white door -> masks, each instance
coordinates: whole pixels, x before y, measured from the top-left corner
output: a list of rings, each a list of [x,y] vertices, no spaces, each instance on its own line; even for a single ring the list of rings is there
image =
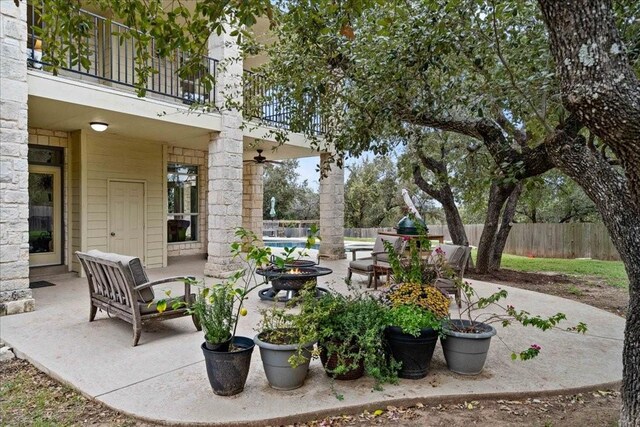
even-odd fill
[[[144,184],[140,182],[111,181],[109,184],[109,218],[108,243],[109,251],[120,254],[139,257],[144,262]]]
[[[62,236],[61,207],[61,169],[55,166],[29,165],[29,266],[58,265],[62,263],[62,249],[61,240]]]

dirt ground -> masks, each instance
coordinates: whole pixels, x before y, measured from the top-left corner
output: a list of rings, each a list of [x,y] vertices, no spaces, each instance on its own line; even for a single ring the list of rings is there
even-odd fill
[[[478,274],[470,271],[464,275],[467,278],[501,284],[562,297],[587,304],[621,316],[625,317],[629,299],[629,290],[612,286],[596,278],[575,277],[553,273],[537,273],[523,272],[505,269],[499,271],[487,274]]]
[[[420,404],[410,408],[388,407],[356,415],[337,416],[295,425],[317,427],[340,426],[368,426],[373,425],[466,427],[470,425],[499,427],[508,426],[561,426],[572,427],[595,426],[616,426],[620,405],[619,392],[611,390],[594,390],[588,393],[519,400],[483,400],[431,406]],[[149,427],[157,425],[139,421],[112,410],[97,402],[87,399],[53,380],[25,361],[16,359],[0,363],[0,426],[98,426]]]
[[[593,390],[582,394],[534,398],[513,401],[507,400],[483,400],[430,406],[419,404],[410,408],[387,407],[357,415],[338,416],[296,425],[317,427],[363,425],[428,426],[466,427],[470,425],[498,427],[511,426],[563,426],[571,427],[594,426],[616,426],[621,403],[618,390]],[[15,359],[0,363],[0,426],[77,426],[81,425],[98,426],[130,426],[143,427],[156,425],[143,422],[109,409],[97,402],[85,398],[74,391],[50,378],[25,361]],[[484,275],[469,273],[467,277],[551,294],[582,302],[622,316],[626,314],[628,291],[589,279],[583,280],[563,275],[525,273],[502,269],[499,273]]]

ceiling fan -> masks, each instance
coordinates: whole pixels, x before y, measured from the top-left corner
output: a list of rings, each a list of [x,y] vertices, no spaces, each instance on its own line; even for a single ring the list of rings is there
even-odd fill
[[[247,163],[266,164],[279,164],[283,163],[279,161],[269,160],[266,157],[262,156],[263,149],[257,149],[257,151],[258,155],[253,157],[253,160],[244,160],[243,163]]]

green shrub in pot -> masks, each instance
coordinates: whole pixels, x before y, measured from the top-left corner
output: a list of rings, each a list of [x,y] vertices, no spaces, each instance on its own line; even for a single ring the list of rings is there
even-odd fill
[[[196,299],[190,309],[192,313],[198,320],[203,330],[205,338],[205,345],[209,350],[228,351],[228,347],[232,337],[237,320],[237,316],[234,312],[234,305],[237,295],[234,291],[233,287],[230,283],[226,283],[207,287],[203,286],[196,295]]]
[[[297,314],[290,313],[281,308],[274,307],[261,311],[262,319],[257,328],[258,333],[254,338],[255,344],[259,347],[266,376],[271,387],[280,390],[291,390],[302,386],[307,375],[310,361],[314,353],[314,346],[316,339],[314,325],[305,321]]]
[[[358,378],[365,372],[376,380],[376,387],[385,382],[395,382],[397,366],[388,364],[384,353],[383,332],[386,325],[385,320],[386,307],[370,295],[356,292],[350,295],[344,295],[334,292],[317,297],[312,290],[306,289],[301,293],[300,316],[305,323],[315,325],[321,359],[328,375],[333,378],[345,380]]]

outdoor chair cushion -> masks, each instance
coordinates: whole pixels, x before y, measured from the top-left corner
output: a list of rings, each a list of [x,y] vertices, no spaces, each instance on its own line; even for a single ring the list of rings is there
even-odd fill
[[[361,271],[373,271],[373,259],[370,257],[366,257],[368,258],[363,258],[352,261],[349,263],[349,267],[354,270]]]
[[[149,282],[149,279],[142,264],[142,263],[138,257],[127,256],[114,253],[108,253],[93,249],[87,252],[88,255],[114,262],[121,262],[125,267],[129,269],[134,280],[136,286]],[[146,288],[138,291],[138,301],[146,305],[151,302],[154,301],[155,295],[152,288]]]
[[[380,253],[376,255],[376,263],[388,263],[389,261],[389,254],[385,252],[384,253]],[[400,255],[402,254],[397,254]]]
[[[139,302],[138,303],[139,310],[142,315],[158,313],[157,308],[157,304],[159,300],[154,302],[153,300],[151,304],[147,303]],[[165,299],[167,303],[166,307],[166,311],[173,310],[173,304],[177,302],[185,302],[185,296],[180,296],[178,297],[169,298]],[[196,295],[191,292],[191,301],[195,301]]]
[[[449,265],[455,268],[459,268],[458,266],[464,256],[465,252],[465,247],[456,245],[440,244],[433,249],[433,254],[437,248],[443,249],[444,253],[445,259]]]
[[[399,237],[394,236],[378,235],[374,244],[372,252],[375,253],[380,253],[385,252],[384,241],[390,242],[393,246],[395,251],[398,252],[402,249],[403,240]]]

